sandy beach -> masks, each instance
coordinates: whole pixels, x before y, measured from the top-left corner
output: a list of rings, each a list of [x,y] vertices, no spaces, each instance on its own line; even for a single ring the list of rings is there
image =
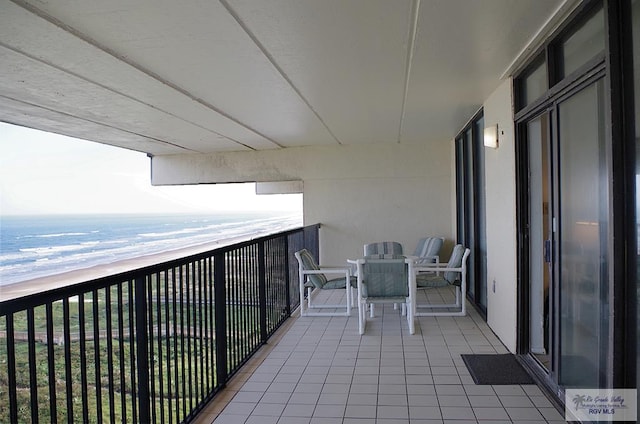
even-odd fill
[[[0,286],[0,302],[9,300],[53,289],[125,272],[192,255],[213,250],[217,248],[263,236],[265,234],[255,234],[252,238],[241,237],[221,239],[214,242],[196,245],[154,254],[144,255],[107,264],[103,264],[53,275]]]

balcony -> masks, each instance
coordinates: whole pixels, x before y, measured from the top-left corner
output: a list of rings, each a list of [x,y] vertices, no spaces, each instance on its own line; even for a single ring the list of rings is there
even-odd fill
[[[503,353],[507,351],[477,312],[471,306],[466,317],[417,317],[416,335],[409,335],[406,320],[391,305],[376,309],[376,317],[368,321],[365,336],[359,336],[356,313],[349,317],[292,317],[277,333],[231,381],[228,385],[203,411],[194,422],[201,424],[276,423],[330,424],[437,423],[565,423],[562,416],[536,385],[475,385],[460,356],[466,353]],[[448,297],[453,293],[445,288],[429,295]]]
[[[315,225],[252,240],[106,277],[0,302],[0,422],[56,422],[253,423],[389,423],[496,422],[563,422],[559,413],[536,386],[475,386],[460,357],[460,353],[498,353],[507,351],[473,308],[465,318],[422,317],[417,320],[416,334],[410,337],[399,311],[391,307],[377,308],[377,317],[369,321],[365,336],[358,336],[356,317],[297,317],[297,265],[292,253],[304,247],[317,254],[319,247],[319,226]],[[448,301],[453,294],[445,288],[429,291],[430,300]],[[324,292],[319,297],[335,304],[342,293]]]
[[[8,296],[0,304],[0,422],[97,422],[139,422],[169,423],[190,422],[287,318],[297,306],[297,265],[290,261],[294,251],[305,248],[317,254],[319,226],[314,225],[259,238],[120,273],[14,298]]]

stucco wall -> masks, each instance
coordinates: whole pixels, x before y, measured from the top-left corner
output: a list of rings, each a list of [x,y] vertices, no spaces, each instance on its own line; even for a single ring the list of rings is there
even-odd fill
[[[506,80],[484,103],[484,115],[485,125],[493,125],[497,123],[499,127],[499,145],[497,149],[485,148],[486,208],[487,257],[488,307],[487,318],[488,324],[510,351],[515,352],[517,328],[517,246],[516,215],[514,126],[513,121],[511,80]]]
[[[321,223],[321,263],[329,265],[343,265],[347,258],[361,257],[363,243],[386,240],[400,241],[411,254],[419,238],[429,235],[443,236],[452,241],[452,221],[453,217],[451,181],[452,177],[450,141],[426,145],[410,144],[378,144],[323,147],[306,147],[254,152],[233,152],[210,155],[155,156],[152,160],[152,184],[183,184],[260,181],[302,181],[303,189],[305,224]]]

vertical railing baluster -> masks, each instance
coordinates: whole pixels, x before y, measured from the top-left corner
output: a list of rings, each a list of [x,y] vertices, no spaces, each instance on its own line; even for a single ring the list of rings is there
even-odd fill
[[[242,303],[246,322],[244,335],[247,340],[248,348],[245,355],[243,355],[243,359],[249,356],[249,352],[253,350],[260,335],[259,331],[256,331],[260,320],[259,313],[255,307],[255,300],[252,295],[256,294],[257,285],[251,268],[253,252],[256,245],[252,244],[245,249],[242,262],[243,266],[243,284]]]
[[[289,236],[283,236],[284,249],[283,247],[284,267],[284,278],[286,310],[286,316],[289,317],[291,316],[292,308],[291,302],[290,275],[290,257],[288,253],[289,251]]]
[[[174,372],[175,402],[174,413],[175,411],[176,422],[179,422],[180,400],[180,391],[179,368],[178,360],[179,356],[178,351],[178,317],[177,313],[178,309],[177,296],[178,298],[177,285],[178,274],[176,270],[175,266],[172,270],[172,304],[173,334],[173,358]]]
[[[266,279],[266,266],[265,243],[264,241],[258,244],[258,289],[259,311],[259,324],[260,340],[263,344],[267,339],[267,322]]]
[[[83,422],[89,422],[89,412],[88,387],[86,349],[86,329],[85,327],[86,323],[84,301],[84,294],[82,293],[78,295],[78,307],[79,329],[79,343],[81,386],[82,408],[82,412]]]
[[[123,420],[126,420],[127,415],[126,382],[125,377],[126,371],[125,366],[124,337],[125,339],[124,330],[124,325],[123,296],[122,283],[117,283],[117,305],[118,327],[118,337],[119,359],[120,389],[121,416]]]
[[[72,371],[71,346],[70,321],[69,297],[63,299],[63,309],[64,331],[64,345],[65,367],[66,396],[67,412],[67,419],[69,423],[74,423],[73,404],[73,391],[72,386],[73,382]]]
[[[260,328],[261,324],[261,319],[260,302],[259,298],[260,294],[260,246],[265,246],[266,241],[260,241],[252,246],[250,254],[251,259],[247,276],[250,282],[252,293],[249,298],[251,301],[251,307],[254,325],[253,331],[254,335],[253,352],[262,344],[262,340]],[[267,324],[267,317],[265,314],[265,329]],[[257,296],[258,299],[257,306],[255,300]]]
[[[151,422],[157,422],[156,417],[156,404],[155,400],[156,396],[155,387],[156,374],[155,369],[155,353],[154,338],[153,299],[153,279],[158,277],[158,272],[146,275],[145,283],[147,302],[147,327],[148,355],[147,353],[149,376],[148,380],[150,385],[149,392],[149,402]]]
[[[193,386],[192,379],[192,346],[191,323],[191,284],[190,286],[191,278],[191,271],[190,267],[191,263],[187,263],[185,267],[186,307],[186,315],[187,321],[186,328],[187,356],[186,354],[187,364],[187,376],[186,381],[188,392],[189,411],[193,409],[192,398],[192,390]]]
[[[37,366],[36,362],[35,341],[35,327],[34,308],[27,308],[27,331],[28,353],[29,378],[30,388],[31,418],[31,422],[37,424],[39,421],[38,410],[39,412],[38,397]]]
[[[203,259],[203,288],[202,293],[203,297],[201,306],[204,314],[203,326],[204,336],[204,351],[202,356],[204,357],[204,364],[205,368],[202,373],[204,377],[204,385],[207,395],[211,393],[210,377],[211,367],[209,353],[210,355],[210,348],[209,350],[211,340],[210,337],[209,316],[210,316],[208,291],[210,275],[209,263],[210,263],[209,257],[208,258]]]
[[[225,261],[225,253],[221,252],[216,254],[214,258],[214,283],[215,299],[214,308],[215,314],[216,370],[218,387],[222,387],[227,382],[227,369],[228,365],[227,350],[226,296]]]
[[[109,414],[111,422],[115,422],[115,401],[113,355],[113,340],[112,333],[113,329],[112,324],[111,292],[111,286],[107,286],[105,289],[106,336],[107,350],[107,361],[109,400]]]
[[[178,309],[177,296],[178,298],[177,285],[178,273],[176,272],[176,268],[172,268],[172,301],[173,333],[173,358],[174,372],[175,402],[176,404],[174,408],[176,422],[179,422],[180,398],[180,391],[179,368],[178,360],[179,356],[178,351],[178,317],[177,313]]]
[[[206,387],[205,383],[204,354],[203,356],[205,343],[203,339],[203,309],[205,305],[203,302],[203,289],[202,285],[205,278],[203,274],[204,270],[203,263],[204,259],[199,259],[197,263],[198,267],[198,316],[199,320],[198,325],[198,332],[199,348],[197,352],[197,358],[200,362],[200,372],[196,374],[198,375],[200,380],[197,386],[200,390],[198,396],[198,402],[202,401],[205,397],[204,391]]]
[[[215,332],[217,324],[215,313],[215,308],[216,298],[214,294],[214,257],[210,257],[207,259],[209,272],[209,277],[207,282],[209,294],[209,305],[208,303],[210,325],[209,334],[209,344],[211,347],[210,357],[211,367],[211,374],[209,377],[212,382],[212,390],[218,389],[217,373],[217,369],[219,365],[216,361],[216,357],[217,353]]]
[[[234,269],[232,259],[232,257],[228,257],[225,262],[226,267],[224,281],[227,296],[225,300],[226,306],[226,319],[227,334],[226,338],[227,342],[226,346],[227,354],[227,361],[225,365],[227,369],[227,375],[232,368],[232,364],[235,364],[235,355],[232,344],[236,344],[234,328],[235,321],[234,308],[235,310],[234,301],[234,277],[232,273]],[[227,256],[231,254],[231,252],[227,252]],[[226,384],[226,379],[223,383]]]
[[[275,281],[274,266],[277,262],[277,256],[278,252],[275,244],[273,240],[264,240],[264,271],[258,272],[258,279],[263,281],[260,282],[260,289],[264,291],[264,304],[260,306],[261,310],[264,306],[264,323],[264,327],[260,330],[260,343],[266,343],[268,337],[274,322],[274,312],[277,306],[277,288],[274,284]]]
[[[243,336],[243,327],[246,323],[243,318],[242,295],[242,277],[241,262],[240,258],[242,253],[242,249],[236,249],[234,257],[234,274],[233,281],[234,299],[235,323],[234,327],[235,331],[234,342],[234,346],[240,345],[240,349],[235,349],[234,372],[244,356],[245,356],[247,342]]]
[[[6,317],[7,347],[7,357],[8,381],[9,385],[8,389],[9,393],[10,413],[10,419],[12,423],[18,422],[17,386],[16,381],[16,373],[15,342],[13,313],[8,313]]]
[[[239,249],[234,249],[234,253],[232,258],[233,266],[232,276],[228,276],[233,296],[232,302],[230,302],[228,306],[232,306],[234,319],[233,328],[233,339],[232,339],[229,347],[233,350],[234,355],[233,364],[233,370],[234,372],[240,360],[244,353],[244,345],[241,332],[242,325],[241,312],[240,295],[239,256]]]
[[[248,307],[245,296],[248,287],[244,265],[247,254],[248,247],[244,247],[237,250],[236,261],[236,273],[237,277],[236,284],[238,294],[236,299],[239,319],[238,326],[238,340],[242,341],[243,350],[239,354],[236,363],[236,369],[242,361],[247,355],[251,341],[250,332],[250,316],[248,312]]]
[[[136,355],[137,351],[136,326],[136,303],[135,301],[136,297],[134,293],[134,281],[128,278],[127,283],[128,290],[129,328],[130,354],[130,359],[131,397],[132,401],[131,405],[132,413],[132,422],[138,422],[138,402],[136,378],[137,373],[136,364],[137,366]]]
[[[54,337],[53,320],[53,309],[52,302],[46,302],[46,335],[47,351],[48,371],[49,393],[49,400],[50,418],[52,424],[57,424],[57,399],[55,363]]]
[[[140,275],[135,278],[136,325],[136,334],[137,338],[136,342],[137,368],[138,391],[139,407],[139,422],[151,422],[150,412],[149,373],[149,348],[147,331],[147,314],[146,279],[144,275]]]
[[[225,280],[227,298],[225,299],[227,311],[226,313],[227,341],[226,347],[227,351],[227,363],[224,364],[227,368],[227,375],[235,364],[235,353],[232,347],[238,343],[235,336],[235,307],[234,303],[235,297],[235,284],[233,272],[234,272],[233,256],[228,256],[226,261]],[[226,254],[228,255],[232,255],[231,251]]]
[[[96,416],[98,423],[102,423],[103,419],[102,400],[101,373],[100,339],[99,310],[99,299],[98,290],[93,290],[92,294],[93,320],[94,359],[95,375],[96,399]]]
[[[279,268],[279,247],[276,240],[267,240],[268,249],[268,253],[265,258],[265,314],[269,317],[269,322],[265,321],[265,329],[263,337],[263,342],[266,342],[269,334],[280,318],[276,316],[276,311],[280,301],[279,296],[279,291],[277,281],[277,277]]]
[[[255,350],[256,346],[260,344],[261,333],[260,330],[261,317],[259,305],[260,304],[259,295],[260,297],[259,277],[256,272],[259,274],[260,262],[258,256],[260,249],[260,245],[263,245],[263,242],[259,241],[249,246],[246,253],[244,277],[247,283],[243,297],[249,319],[250,324],[248,325],[251,343],[251,351]],[[256,308],[255,301],[258,297],[258,308]]]
[[[242,278],[241,261],[242,249],[236,249],[234,257],[234,275],[233,279],[234,297],[234,308],[236,320],[234,328],[235,328],[235,334],[234,338],[235,344],[240,344],[240,349],[235,349],[234,373],[241,360],[245,355],[247,342],[243,336],[243,328],[247,321],[243,319],[242,292]]]
[[[163,270],[158,276],[156,283],[156,324],[158,335],[157,339],[158,357],[158,369],[159,391],[160,422],[165,423],[164,384],[164,379],[163,364],[164,366],[162,347],[162,300],[161,279],[166,280],[167,274],[167,270]]]
[[[181,347],[180,351],[181,363],[181,383],[182,393],[181,391],[182,401],[183,417],[187,416],[186,403],[186,384],[185,349],[185,342],[184,338],[185,334],[184,319],[184,282],[185,278],[183,272],[183,266],[180,266],[180,284],[179,288],[180,296],[180,313],[179,317],[180,321],[180,341]]]
[[[199,393],[197,384],[198,378],[198,367],[197,354],[198,350],[197,337],[197,324],[196,319],[198,307],[197,304],[197,288],[196,290],[198,276],[197,271],[196,261],[191,262],[192,302],[193,306],[192,317],[191,334],[190,343],[193,347],[190,356],[193,368],[190,374],[194,377],[190,381],[190,386],[193,390],[190,394],[190,399],[198,399],[198,393]],[[192,403],[190,410],[193,411],[194,407]]]
[[[169,287],[169,281],[173,274],[172,269],[167,269],[166,272],[164,282],[164,301],[165,323],[165,346],[167,358],[167,374],[167,402],[168,420],[169,424],[173,424],[172,401],[173,394],[171,380],[172,363],[171,356],[172,353],[171,348],[171,328],[170,324],[171,320],[171,316],[169,311],[169,307],[171,299]]]

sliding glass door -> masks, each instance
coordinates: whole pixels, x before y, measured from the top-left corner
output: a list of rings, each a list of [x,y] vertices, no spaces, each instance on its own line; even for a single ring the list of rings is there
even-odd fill
[[[529,300],[528,304],[529,312],[529,345],[531,354],[536,358],[545,369],[550,370],[550,302],[552,293],[551,286],[551,259],[553,241],[551,209],[552,205],[550,181],[551,177],[550,113],[546,112],[526,123],[526,138],[528,142],[529,194],[528,204],[529,240]]]
[[[563,404],[566,389],[636,388],[638,381],[640,322],[637,317],[639,269],[640,166],[638,160],[640,149],[639,87],[640,37],[640,0],[587,0],[515,78],[516,167],[517,185],[519,315],[518,354],[534,375]]]
[[[609,201],[608,174],[604,130],[603,80],[598,80],[558,105],[558,165],[557,172],[558,234],[557,269],[559,285],[559,368],[559,383],[565,387],[600,387],[600,378],[606,368],[604,361],[607,349],[609,308],[608,295],[608,253]]]
[[[484,127],[484,121],[481,111],[470,122],[456,138],[456,183],[457,213],[457,242],[471,249],[471,254],[468,260],[467,293],[469,300],[477,306],[482,312],[486,314],[487,300],[487,276],[485,198],[484,161],[484,152],[482,136]]]
[[[560,387],[598,387],[606,366],[606,354],[608,346],[608,260],[609,196],[604,113],[603,78],[578,89],[554,103],[541,113],[520,124],[523,129],[526,163],[527,196],[526,200],[527,268],[528,352]]]

